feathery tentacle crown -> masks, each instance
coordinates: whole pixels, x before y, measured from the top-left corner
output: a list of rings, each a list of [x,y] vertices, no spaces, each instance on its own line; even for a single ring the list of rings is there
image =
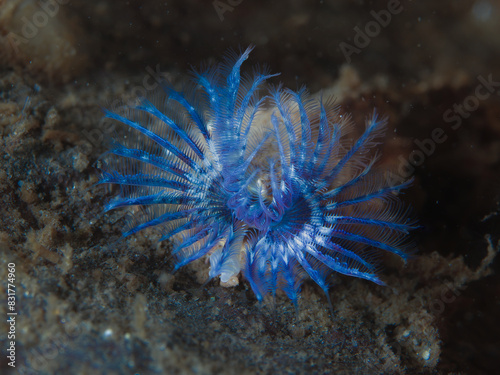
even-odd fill
[[[350,142],[346,136],[350,126],[349,117],[339,115],[339,108],[331,101],[313,100],[303,88],[297,92],[279,87],[269,90],[267,97],[258,94],[270,74],[256,72],[250,76],[240,76],[240,67],[249,55],[251,47],[240,55],[227,58],[222,64],[194,74],[192,86],[181,93],[164,84],[164,91],[150,100],[141,97],[140,104],[120,115],[106,110],[106,116],[127,125],[130,131],[123,144],[116,144],[103,158],[101,183],[120,185],[119,196],[106,205],[106,210],[129,206],[137,208],[124,233],[124,237],[152,226],[160,227],[164,234],[161,240],[171,239],[174,243],[175,269],[206,255],[210,258],[210,278],[218,276],[225,281],[242,271],[259,300],[281,288],[295,303],[303,281],[308,275],[327,293],[333,271],[383,284],[377,275],[377,254],[382,250],[396,254],[405,260],[408,256],[406,235],[413,226],[395,194],[410,183],[388,186],[382,177],[372,169],[376,159],[369,152],[383,132],[386,122],[374,112],[367,122],[366,130],[356,142]]]

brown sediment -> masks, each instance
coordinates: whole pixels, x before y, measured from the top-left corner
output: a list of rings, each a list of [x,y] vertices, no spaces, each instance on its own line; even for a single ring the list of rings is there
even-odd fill
[[[12,0],[0,2],[0,47],[2,51],[1,64],[13,68],[22,73],[31,75],[35,81],[55,83],[64,83],[81,74],[89,62],[84,33],[77,18],[68,13],[65,8],[67,1],[59,0],[40,2],[33,0]]]

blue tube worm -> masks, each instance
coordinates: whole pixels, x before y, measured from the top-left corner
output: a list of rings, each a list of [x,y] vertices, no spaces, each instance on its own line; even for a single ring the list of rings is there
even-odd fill
[[[378,259],[380,251],[392,253],[406,260],[409,256],[410,244],[406,237],[414,224],[396,194],[409,185],[410,181],[388,186],[382,174],[374,168],[377,158],[371,151],[383,133],[386,123],[375,111],[367,118],[365,132],[354,143],[349,140],[350,121],[333,102],[312,98],[304,88],[295,92],[278,86],[261,93],[270,74],[256,70],[250,75],[241,75],[241,67],[251,51],[250,47],[241,54],[228,57],[224,62],[200,72],[194,72],[192,82],[181,93],[165,83],[162,92],[150,98],[141,98],[140,103],[121,114],[105,110],[105,116],[127,126],[130,131],[122,144],[116,143],[102,158],[100,184],[119,184],[119,195],[106,205],[106,210],[134,206],[136,210],[123,234],[123,238],[153,226],[162,231],[161,240],[172,239],[175,270],[206,255],[210,261],[209,278],[219,277],[224,282],[242,272],[258,299],[282,289],[295,304],[304,279],[309,277],[328,294],[331,276],[337,273],[365,279],[380,284]]]

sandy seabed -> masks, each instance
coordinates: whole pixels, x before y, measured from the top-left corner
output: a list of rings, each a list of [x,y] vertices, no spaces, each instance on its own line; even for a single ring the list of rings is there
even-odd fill
[[[498,254],[500,178],[500,4],[496,1],[289,1],[183,1],[169,2],[139,1],[58,1],[0,0],[0,288],[2,295],[0,313],[6,317],[9,264],[15,263],[15,370],[9,366],[9,323],[0,325],[0,372],[16,374],[417,374],[490,374],[498,369],[500,354],[498,317],[500,313],[500,283]],[[311,282],[305,282],[297,310],[284,295],[259,305],[245,280],[228,289],[215,281],[202,288],[209,267],[202,259],[172,275],[168,242],[157,243],[160,234],[151,229],[118,242],[125,212],[103,213],[104,203],[113,193],[95,185],[98,179],[94,166],[115,129],[102,120],[101,108],[154,90],[158,75],[182,82],[191,65],[217,62],[229,48],[256,46],[245,66],[264,65],[281,75],[271,81],[294,89],[306,84],[311,92],[333,97],[360,127],[374,108],[390,118],[382,153],[381,166],[416,179],[401,198],[413,208],[421,226],[414,234],[419,252],[406,266],[393,257],[384,258],[386,287],[339,275],[332,287],[333,317],[321,289]],[[391,15],[379,21],[374,15]]]

